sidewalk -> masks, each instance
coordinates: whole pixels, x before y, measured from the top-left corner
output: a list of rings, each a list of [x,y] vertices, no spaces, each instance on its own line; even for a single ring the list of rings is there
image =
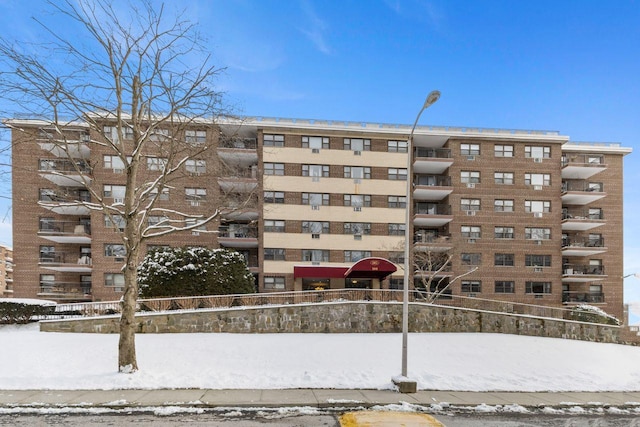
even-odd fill
[[[468,392],[446,391],[420,391],[414,394],[403,394],[387,390],[298,389],[272,390],[238,390],[163,389],[159,390],[21,390],[0,390],[0,408],[32,407],[95,407],[116,409],[167,406],[178,406],[208,408],[222,407],[263,408],[289,407],[340,408],[368,408],[378,405],[400,404],[405,403],[426,406],[445,404],[458,407],[474,407],[480,405],[518,405],[528,408],[538,408],[551,407],[557,408],[578,406],[585,407],[640,407],[640,392],[541,392],[537,393],[525,392]]]

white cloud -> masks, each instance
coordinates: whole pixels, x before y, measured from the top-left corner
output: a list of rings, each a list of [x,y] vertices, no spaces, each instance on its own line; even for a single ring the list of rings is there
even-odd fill
[[[301,32],[311,40],[317,50],[326,55],[331,55],[332,50],[326,41],[325,38],[328,28],[326,22],[319,17],[309,1],[305,0],[301,4],[305,16],[310,22],[303,28],[299,28],[300,33]]]

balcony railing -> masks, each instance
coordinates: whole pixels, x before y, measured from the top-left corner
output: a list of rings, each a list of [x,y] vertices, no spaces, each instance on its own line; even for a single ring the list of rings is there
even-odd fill
[[[444,148],[415,148],[415,158],[451,158],[451,150]]]
[[[52,233],[75,234],[91,234],[91,226],[87,224],[80,223],[76,221],[56,221],[58,220],[50,221],[45,221],[41,220],[39,226],[39,232],[44,233]]]
[[[415,207],[415,214],[426,215],[451,215],[451,206],[449,205],[428,203],[417,203]]]
[[[562,303],[604,303],[605,301],[603,293],[578,292],[574,291],[563,291],[562,296]]]
[[[73,161],[65,159],[39,159],[39,171],[60,172],[67,172],[89,174],[91,173],[91,168],[89,164],[83,160]]]
[[[92,289],[91,283],[87,282],[83,283],[57,282],[42,282],[40,285],[40,289],[39,296],[50,296],[54,297],[59,296],[75,296],[80,297],[84,296],[91,297]]]
[[[63,192],[41,193],[39,197],[39,201],[44,202],[60,202],[64,203],[73,202],[91,202],[91,195],[87,192],[69,191],[71,192]]]
[[[567,264],[563,266],[563,275],[605,275],[605,269],[603,265],[585,265]]]
[[[604,220],[604,213],[602,210],[598,211],[591,211],[588,209],[565,209],[562,213],[562,219],[564,220],[568,219],[585,220]]]
[[[258,232],[256,227],[242,227],[221,226],[219,229],[219,237],[226,238],[258,238]]]
[[[451,186],[451,176],[435,175],[421,175],[413,182],[417,185],[422,186]]]
[[[220,139],[219,146],[221,148],[244,149],[250,149],[255,150],[257,147],[257,143],[255,138],[238,138],[226,139]]]
[[[84,265],[88,266],[92,265],[92,258],[88,255],[81,255],[77,253],[61,252],[49,252],[45,253],[40,253],[39,259],[39,263],[44,264],[73,264]]]
[[[576,155],[563,156],[562,161],[562,166],[573,165],[578,166],[595,167],[599,167],[604,165],[604,158],[602,155],[574,154]]]
[[[414,243],[439,243],[441,244],[450,242],[451,237],[450,235],[440,234],[426,233],[418,232],[414,234]]]
[[[564,237],[562,240],[562,248],[569,247],[605,247],[604,238],[592,238],[570,237]]]
[[[585,181],[563,181],[562,186],[562,192],[568,192],[572,191],[575,192],[604,192],[604,187],[602,183],[589,183]]]

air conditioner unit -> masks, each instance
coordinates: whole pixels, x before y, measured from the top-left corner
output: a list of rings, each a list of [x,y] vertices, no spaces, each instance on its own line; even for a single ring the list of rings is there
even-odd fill
[[[320,152],[320,149],[316,148],[312,148],[312,153],[317,154]]]
[[[359,156],[361,155],[361,151],[354,151],[354,153],[353,151],[354,155]]]
[[[191,200],[190,203],[190,205],[196,207],[201,205],[201,202],[199,201]]]
[[[535,267],[534,270],[534,272],[539,273],[543,272],[543,271],[542,267]]]
[[[316,261],[312,261],[312,265],[316,265],[314,266],[320,265],[320,262]]]
[[[90,142],[90,135],[88,134],[82,134],[80,139],[81,139],[82,142]]]
[[[362,240],[362,235],[360,234],[355,234],[354,236],[354,240]]]
[[[467,183],[467,188],[475,188],[475,183]]]
[[[202,173],[200,172],[190,172],[189,175],[192,176],[201,176]]]
[[[471,238],[467,240],[467,243],[476,243],[476,239],[475,238]]]
[[[122,198],[114,198],[114,204],[124,204],[124,199]]]
[[[361,180],[357,178],[355,179],[354,180],[354,184],[360,184],[361,182]]]
[[[542,190],[542,186],[540,185],[534,185],[533,188],[535,190]]]
[[[312,178],[312,182],[319,182],[320,180],[321,179],[317,176],[313,176]]]
[[[474,216],[476,215],[476,211],[466,211],[466,215],[469,216]]]
[[[472,297],[474,298],[478,295],[475,293],[468,293],[467,295],[468,297]]]
[[[542,245],[542,240],[537,240],[536,243],[538,245]]]
[[[537,163],[542,163],[543,161],[543,159],[541,158],[534,158],[534,162]]]
[[[543,213],[541,212],[534,212],[534,217],[537,218],[541,218],[543,217]]]
[[[314,210],[320,210],[320,206],[318,205],[311,205],[311,209]]]
[[[124,257],[115,257],[114,260],[116,262],[124,262]]]
[[[312,239],[318,239],[320,238],[320,234],[313,234],[311,235]]]
[[[200,232],[198,231],[192,231],[192,235],[195,236],[199,236],[200,234]]]
[[[475,155],[469,155],[468,157],[467,155],[467,160],[472,161],[473,161],[477,158],[476,157]]]
[[[361,212],[362,208],[360,207],[355,207],[352,209],[356,212]]]
[[[122,174],[124,173],[124,169],[122,168],[113,168],[113,173],[118,174]]]

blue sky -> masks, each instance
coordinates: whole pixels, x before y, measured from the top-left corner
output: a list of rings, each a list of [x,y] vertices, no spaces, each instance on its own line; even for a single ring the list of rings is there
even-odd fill
[[[550,0],[525,1],[503,0],[287,0],[175,0],[166,5],[169,12],[184,9],[183,18],[198,22],[206,36],[215,62],[226,69],[219,81],[219,88],[226,93],[227,102],[241,115],[348,120],[412,124],[428,92],[436,88],[442,92],[441,100],[422,115],[421,124],[479,127],[556,130],[576,141],[611,142],[639,150],[640,122],[640,1]],[[634,152],[625,161],[625,268],[628,273],[640,272],[640,226],[636,212],[640,211],[640,161]],[[45,0],[22,1],[0,0],[0,25],[2,36],[19,40],[38,40],[41,32],[31,16],[51,20]],[[8,207],[11,202],[0,198],[0,242],[10,243]],[[625,300],[640,301],[640,279],[628,278]]]

